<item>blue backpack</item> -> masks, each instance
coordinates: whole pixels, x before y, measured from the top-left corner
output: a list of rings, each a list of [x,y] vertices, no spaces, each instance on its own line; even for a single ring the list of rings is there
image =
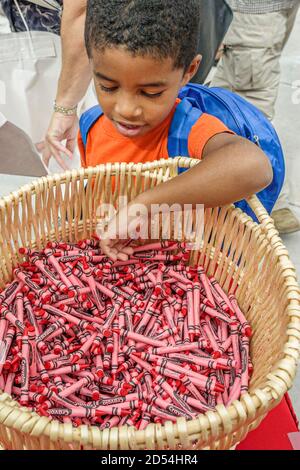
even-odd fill
[[[270,214],[282,189],[285,176],[285,166],[282,148],[276,132],[269,120],[254,106],[238,95],[222,88],[210,88],[196,84],[189,84],[180,90],[179,97],[181,101],[177,107],[170,127],[168,141],[168,152],[170,158],[181,156],[189,157],[188,144],[189,135],[193,126],[203,113],[213,115],[222,121],[230,130],[260,146],[269,159],[273,169],[273,181],[269,186],[258,194],[260,200]],[[80,132],[85,147],[86,145],[89,131],[98,119],[102,116],[103,112],[99,106],[95,106],[82,115],[80,121]],[[245,201],[240,201],[235,204],[255,219],[255,215]]]

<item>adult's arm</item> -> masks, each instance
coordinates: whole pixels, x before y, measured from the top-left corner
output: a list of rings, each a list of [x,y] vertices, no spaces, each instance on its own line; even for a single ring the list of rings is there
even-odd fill
[[[84,39],[84,32],[87,0],[64,0],[61,28],[62,52],[62,66],[57,88],[56,101],[57,105],[66,108],[71,108],[77,105],[84,96],[91,80],[91,73],[88,59],[85,48]],[[76,141],[76,137],[78,126],[77,115],[67,116],[55,111],[52,116],[45,140],[45,149],[43,153],[43,160],[47,166],[52,155],[63,169],[68,169],[67,165],[65,161],[64,156],[72,157]],[[66,141],[66,145],[62,145],[62,141]]]
[[[87,0],[63,0],[63,10],[61,28],[62,52],[62,67],[58,85],[56,100],[58,105],[66,107],[71,107],[76,105],[84,96],[91,80],[91,74],[88,57],[87,56],[84,41],[84,32]]]

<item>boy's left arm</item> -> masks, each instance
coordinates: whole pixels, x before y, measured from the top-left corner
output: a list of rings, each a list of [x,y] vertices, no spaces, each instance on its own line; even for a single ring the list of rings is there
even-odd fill
[[[121,221],[124,209],[127,213],[133,204],[141,204],[147,208],[149,215],[151,212],[151,204],[157,205],[166,204],[170,206],[174,204],[190,204],[194,205],[201,204],[208,208],[226,205],[246,198],[260,191],[271,183],[273,178],[273,173],[271,165],[268,159],[258,146],[240,137],[226,133],[222,133],[215,136],[209,140],[204,149],[201,162],[190,170],[158,186],[139,195],[125,208],[124,207],[111,224],[116,227],[116,220]],[[114,259],[126,259],[131,253],[130,249],[123,243],[108,237],[100,243],[104,253]],[[128,229],[121,223],[117,222],[119,230],[118,237],[125,238]]]
[[[267,157],[259,147],[244,138],[226,133],[215,135],[207,144],[204,149],[201,162],[190,170],[173,179],[139,195],[135,201],[144,204],[149,207],[153,204],[202,204],[207,208],[226,205],[241,200],[259,192],[270,184],[273,178],[273,173],[271,165]]]

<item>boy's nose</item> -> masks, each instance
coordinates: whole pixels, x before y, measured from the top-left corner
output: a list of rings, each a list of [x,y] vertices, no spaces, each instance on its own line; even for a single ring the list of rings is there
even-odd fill
[[[122,98],[121,98],[116,102],[115,109],[116,114],[124,119],[129,121],[133,119],[135,119],[141,116],[142,112],[141,108],[132,98],[123,96]]]

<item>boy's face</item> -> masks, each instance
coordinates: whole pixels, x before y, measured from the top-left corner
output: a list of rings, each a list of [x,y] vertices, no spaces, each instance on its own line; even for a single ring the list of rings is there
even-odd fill
[[[183,69],[174,69],[172,58],[162,59],[156,59],[151,56],[134,56],[122,47],[113,48],[107,48],[102,52],[93,50],[92,57],[92,63],[98,100],[103,112],[113,123],[120,134],[130,138],[144,135],[162,123],[172,110],[180,88],[186,84],[197,71],[201,58],[197,56],[185,74]]]

